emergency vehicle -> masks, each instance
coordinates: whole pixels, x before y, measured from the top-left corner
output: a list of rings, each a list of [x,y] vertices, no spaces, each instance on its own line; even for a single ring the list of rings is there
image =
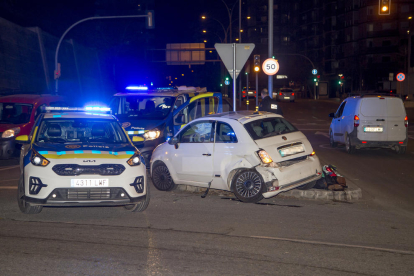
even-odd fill
[[[128,86],[126,92],[115,94],[110,105],[112,112],[122,124],[122,126],[127,132],[134,144],[140,151],[148,167],[152,152],[157,146],[176,134],[181,127],[193,120],[211,114],[219,113],[223,111],[223,101],[221,93],[213,92],[207,92],[206,88],[199,88],[182,86],[176,88],[170,87],[151,90],[144,86]]]
[[[18,204],[21,211],[27,214],[34,214],[42,211],[43,206],[122,206],[131,211],[143,211],[147,208],[150,198],[146,178],[146,169],[141,156],[114,116],[101,113],[100,107],[92,108],[69,108],[51,107],[47,110],[61,111],[57,113],[42,113],[29,135],[21,135],[16,137],[16,142],[23,144],[21,152],[20,163],[21,174],[18,185]]]

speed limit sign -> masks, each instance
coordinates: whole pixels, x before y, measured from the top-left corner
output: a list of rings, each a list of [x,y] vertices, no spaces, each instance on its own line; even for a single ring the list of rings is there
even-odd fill
[[[268,75],[274,75],[278,72],[279,68],[279,64],[276,60],[272,58],[269,58],[265,60],[262,65],[263,72]]]

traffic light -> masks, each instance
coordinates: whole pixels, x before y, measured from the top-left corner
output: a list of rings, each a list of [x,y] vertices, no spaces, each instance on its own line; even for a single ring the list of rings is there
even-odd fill
[[[344,82],[344,78],[346,78],[342,75],[339,75],[338,85],[339,83],[340,85]]]
[[[260,55],[254,55],[254,70],[255,72],[259,72],[260,70]]]
[[[391,0],[379,0],[379,15],[390,15]]]

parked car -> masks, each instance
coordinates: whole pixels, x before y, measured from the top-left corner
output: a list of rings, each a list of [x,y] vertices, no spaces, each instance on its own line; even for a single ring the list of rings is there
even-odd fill
[[[276,98],[277,101],[287,101],[294,102],[295,100],[295,94],[293,90],[294,89],[288,88],[281,88],[277,93],[273,93],[273,98]]]
[[[23,144],[20,160],[21,174],[18,185],[18,204],[21,212],[28,214],[34,214],[42,211],[43,206],[122,206],[131,211],[144,211],[149,203],[149,190],[146,179],[146,170],[139,152],[133,145],[117,120],[113,115],[99,113],[95,108],[92,112],[72,112],[71,110],[76,108],[65,108],[63,113],[42,113],[30,134],[17,136],[16,141]]]
[[[331,146],[336,147],[337,143],[344,143],[347,153],[354,153],[356,149],[369,148],[377,147],[394,149],[398,154],[404,154],[406,150],[408,141],[408,120],[402,99],[394,96],[376,95],[364,95],[360,96],[347,97],[341,104],[336,112],[328,115],[333,118],[329,129]]]
[[[66,100],[63,96],[44,94],[39,95],[37,94],[17,94],[0,97],[0,132],[1,136],[0,141],[0,159],[7,159],[11,157],[15,151],[15,137],[18,135],[29,135],[30,132],[37,118],[41,113],[41,109],[46,106],[59,106],[66,105]]]
[[[244,202],[257,202],[264,198],[270,198],[282,192],[296,188],[311,189],[321,177],[322,170],[319,160],[306,136],[280,115],[267,112],[239,111],[212,115],[194,120],[167,142],[162,144],[155,149],[152,156],[150,171],[154,186],[158,189],[165,191],[172,190],[176,184],[184,184],[203,187],[232,191],[238,199]]]
[[[165,141],[168,137],[172,137],[183,126],[194,119],[219,112],[222,112],[223,105],[221,93],[207,92],[203,89],[196,89],[195,87],[165,88],[161,88],[153,90],[137,87],[138,89],[115,94],[110,105],[112,111],[120,121],[130,137],[135,137],[134,144],[141,152],[148,167],[152,152],[156,146]]]

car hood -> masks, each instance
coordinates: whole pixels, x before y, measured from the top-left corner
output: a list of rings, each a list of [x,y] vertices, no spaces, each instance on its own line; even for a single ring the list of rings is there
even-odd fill
[[[129,118],[121,119],[123,118],[118,118],[121,123],[123,128],[127,131],[128,131],[151,130],[158,127],[159,129],[164,124],[165,120],[153,120],[133,119]]]
[[[256,140],[255,141],[258,146],[269,154],[274,162],[280,162],[300,157],[309,155],[314,151],[310,143],[304,134],[300,131],[296,131],[291,133],[283,134],[262,139]],[[304,147],[305,151],[283,157],[282,156],[279,151],[281,149],[290,147],[296,145],[300,145],[301,143]]]
[[[4,132],[4,131],[14,128],[21,127],[25,124],[0,124],[0,132]]]

